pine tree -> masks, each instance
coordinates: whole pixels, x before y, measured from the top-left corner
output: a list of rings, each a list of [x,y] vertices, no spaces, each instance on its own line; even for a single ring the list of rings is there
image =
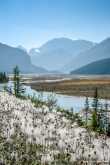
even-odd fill
[[[20,97],[21,95],[24,91],[21,85],[20,80],[21,82],[20,76],[20,72],[18,66],[17,66],[13,69],[14,79],[13,77],[14,83],[14,93],[16,97]]]
[[[108,111],[109,113],[108,107],[109,109],[108,105],[109,106],[107,101],[106,100],[105,105],[104,109],[105,107],[104,113],[103,120],[105,120],[105,121],[104,125],[106,134],[108,134],[109,131],[110,133],[109,126],[110,123],[109,122]]]
[[[5,72],[3,73],[4,72],[0,72],[0,83],[3,83],[8,82],[9,79]]]
[[[88,117],[89,105],[88,97],[86,97],[85,104],[85,113],[86,119],[85,118],[86,126],[87,128],[88,121]]]
[[[108,123],[107,132],[106,132],[109,137],[110,137],[110,123]]]
[[[95,112],[97,113],[98,107],[98,89],[96,87],[93,100],[92,106]]]
[[[93,109],[92,120],[92,126],[94,130],[98,128],[99,126],[99,120],[98,107],[99,103],[98,98],[98,91],[96,87],[95,92],[92,105]]]

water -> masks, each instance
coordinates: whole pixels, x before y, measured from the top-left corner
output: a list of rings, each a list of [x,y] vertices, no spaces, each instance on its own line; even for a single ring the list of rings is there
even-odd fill
[[[0,91],[3,91],[4,87],[8,84],[6,83],[1,83],[0,86]]]
[[[36,91],[32,89],[30,88],[32,87],[26,86],[25,85],[26,90],[26,94],[29,95],[34,96],[32,95],[38,96],[40,93],[42,96],[42,98],[44,101],[48,99],[49,95],[53,95],[57,100],[57,102],[58,106],[59,106],[66,109],[71,109],[71,108],[75,111],[79,111],[84,108],[85,101],[85,97],[70,96],[59,94],[48,92],[43,92],[41,93]]]
[[[48,99],[49,95],[52,95],[50,94],[54,95],[54,96],[57,100],[57,105],[65,109],[72,109],[76,112],[78,112],[83,109],[84,109],[85,105],[85,103],[86,97],[74,96],[70,96],[59,94],[48,92],[38,92],[30,88],[32,87],[28,86],[24,86],[25,88],[25,95],[29,95],[31,96],[35,95],[37,97],[40,95],[42,95],[42,98],[45,102]],[[106,102],[110,105],[110,101],[110,100],[103,99],[99,99],[99,103],[100,103],[102,107],[104,107]],[[89,103],[90,107],[91,107],[93,100],[93,98],[89,98],[88,101],[89,99]],[[10,83],[9,81],[8,86],[12,88],[13,85],[11,81]],[[3,86],[5,85],[1,84],[3,85],[0,84],[0,89],[3,89]],[[110,110],[110,106],[108,107]]]
[[[26,91],[26,95],[32,95],[30,96],[36,95],[34,96],[38,97],[40,93],[42,96],[42,98],[44,101],[48,99],[49,95],[53,94],[54,96],[57,100],[57,105],[65,109],[69,109],[68,110],[72,109],[75,111],[73,112],[78,112],[84,109],[85,105],[86,97],[80,96],[71,96],[59,94],[54,93],[50,92],[38,92],[30,88],[32,87],[29,86],[25,86]],[[106,99],[99,99],[98,103],[99,105],[99,109],[101,108],[105,109],[105,103],[108,104],[108,108],[110,111],[110,100]],[[91,107],[92,109],[93,98],[89,97],[88,100],[90,109]]]

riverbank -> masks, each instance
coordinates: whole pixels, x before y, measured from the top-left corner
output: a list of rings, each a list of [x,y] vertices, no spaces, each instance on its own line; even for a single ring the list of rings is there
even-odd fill
[[[108,76],[90,76],[74,77],[74,78],[70,76],[70,77],[66,75],[67,76],[61,76],[56,77],[52,76],[49,77],[48,75],[47,77],[45,76],[31,77],[23,80],[23,83],[29,85],[34,89],[40,91],[47,91],[51,92],[52,91],[57,93],[69,95],[74,96],[83,96],[94,97],[95,90],[97,87],[98,91],[98,97],[101,98],[110,99],[110,77]]]
[[[64,165],[65,164],[70,165],[77,164],[75,165],[81,164],[82,161],[87,162],[88,165],[94,162],[100,162],[100,164],[104,164],[105,160],[109,165],[110,155],[110,138],[103,135],[101,136],[97,136],[97,133],[92,132],[78,125],[75,119],[74,113],[72,118],[67,115],[55,107],[50,111],[48,106],[43,105],[39,107],[35,107],[30,100],[22,100],[15,97],[4,92],[0,92],[0,120],[0,125],[1,129],[0,134],[0,143],[3,145],[0,145],[0,160],[4,162],[5,165],[10,164],[14,161],[14,165],[21,164],[21,165],[28,164],[35,164],[39,163],[39,165],[48,164]]]

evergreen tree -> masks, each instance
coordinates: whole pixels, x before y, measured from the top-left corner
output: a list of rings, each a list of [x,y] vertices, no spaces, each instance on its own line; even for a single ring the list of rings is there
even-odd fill
[[[110,123],[108,123],[107,132],[106,132],[109,137],[110,137]]]
[[[9,79],[5,72],[3,73],[4,72],[0,72],[0,83],[3,83],[8,82]]]
[[[93,100],[92,106],[95,112],[97,113],[98,107],[98,89],[96,87]]]
[[[93,109],[92,120],[92,126],[94,130],[98,128],[99,126],[99,116],[98,107],[99,103],[98,98],[98,90],[96,87],[95,92],[92,105]]]
[[[109,106],[107,101],[105,101],[104,114],[103,118],[104,122],[104,125],[106,134],[109,134],[110,130],[108,129],[110,128],[109,125],[110,124],[109,120],[108,113],[110,113],[108,107],[109,109],[108,105]]]
[[[103,109],[103,106],[101,105],[99,116],[100,117],[99,120],[99,129],[102,133],[104,131],[105,123],[105,113]]]
[[[99,119],[97,119],[98,123],[98,127],[99,131],[104,132],[105,132],[106,135],[108,131],[109,120],[108,113],[109,112],[108,107],[108,103],[106,99],[104,106],[101,106],[100,111],[98,110],[97,118]]]
[[[20,97],[21,95],[24,91],[24,90],[21,85],[20,80],[21,82],[20,73],[18,66],[17,66],[13,69],[14,79],[13,77],[14,85],[14,93],[16,97]]]
[[[85,117],[86,126],[87,128],[88,121],[88,117],[89,105],[88,97],[86,97],[85,104],[85,115],[86,119]]]

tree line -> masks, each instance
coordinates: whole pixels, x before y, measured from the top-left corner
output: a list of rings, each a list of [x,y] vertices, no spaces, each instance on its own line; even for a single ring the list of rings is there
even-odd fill
[[[8,82],[9,79],[8,75],[4,72],[0,72],[0,83],[3,83]]]

